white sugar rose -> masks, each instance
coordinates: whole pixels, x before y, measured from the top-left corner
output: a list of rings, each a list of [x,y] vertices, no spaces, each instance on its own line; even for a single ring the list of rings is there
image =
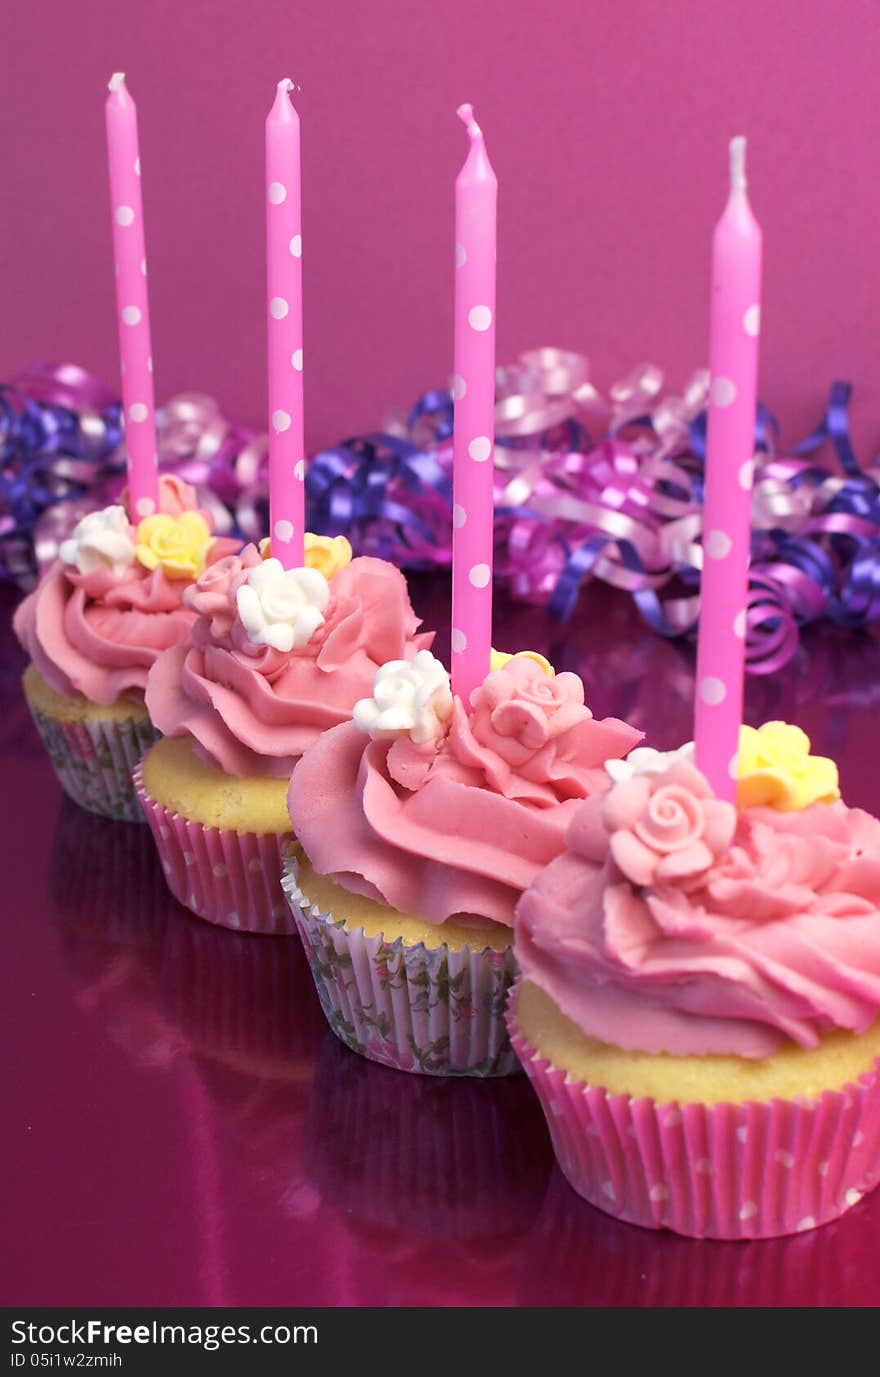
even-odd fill
[[[693,764],[695,753],[695,742],[688,742],[676,750],[667,752],[661,752],[649,747],[638,747],[633,750],[623,759],[608,760],[604,763],[606,772],[615,785],[627,781],[637,776],[647,776],[652,777],[662,775],[675,761],[685,761]]]
[[[330,590],[328,580],[317,570],[303,567],[285,570],[278,559],[269,558],[248,572],[247,582],[237,590],[237,610],[249,641],[256,645],[266,645],[285,653],[304,646],[325,620],[324,614],[330,601]]]
[[[79,573],[87,575],[106,567],[115,575],[121,575],[130,568],[134,560],[135,545],[125,509],[119,505],[113,505],[87,515],[77,523],[71,536],[61,543],[59,553],[63,563],[75,566]]]
[[[408,736],[415,743],[424,744],[442,737],[453,707],[449,676],[443,665],[427,650],[420,650],[411,661],[396,660],[385,663],[375,674],[372,698],[359,700],[355,705],[353,715],[355,724],[373,739]]]

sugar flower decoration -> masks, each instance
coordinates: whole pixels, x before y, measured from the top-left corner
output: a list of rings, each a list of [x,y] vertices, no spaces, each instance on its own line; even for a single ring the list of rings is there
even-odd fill
[[[306,532],[304,539],[304,562],[307,567],[318,570],[328,580],[336,573],[350,564],[353,554],[351,545],[345,536],[330,537],[317,535]]]
[[[638,747],[630,752],[624,759],[613,759],[605,762],[605,770],[613,783],[621,783],[638,776],[657,776],[663,774],[675,761],[680,760],[692,763],[695,755],[695,742],[688,742],[676,750],[667,752],[662,752],[649,747]]]
[[[837,765],[830,759],[810,755],[810,740],[800,728],[780,721],[770,721],[757,728],[741,726],[739,740],[737,800],[740,808],[766,806],[783,811],[801,810],[816,802],[831,803],[840,797]]]
[[[527,659],[532,661],[538,665],[549,678],[555,676],[555,670],[551,663],[542,655],[538,652],[526,650],[511,654],[491,649],[490,656],[490,673],[503,668],[508,662],[515,658]]]
[[[705,777],[685,761],[677,761],[661,776],[637,775],[613,787],[605,796],[601,808],[602,821],[607,832],[610,852],[615,864],[632,883],[639,886],[678,885],[698,882],[729,849],[738,819],[734,805],[715,798]]]
[[[350,564],[353,557],[353,552],[350,542],[343,536],[332,537],[317,535],[307,532],[304,538],[304,563],[307,568],[316,569],[328,580],[336,573]],[[271,556],[271,537],[264,537],[259,544],[260,553],[264,560]]]
[[[330,589],[326,578],[319,571],[303,567],[285,570],[278,559],[269,558],[249,571],[246,582],[238,588],[236,598],[237,611],[249,641],[256,645],[264,645],[286,653],[304,646],[325,620],[324,616],[330,601]]]
[[[135,553],[140,563],[150,571],[161,567],[168,578],[195,580],[205,568],[206,556],[213,539],[211,531],[203,516],[195,511],[185,510],[177,516],[161,513],[144,518],[137,527]]]
[[[355,705],[353,715],[355,724],[373,739],[407,737],[417,744],[428,744],[444,735],[454,707],[448,674],[442,663],[426,650],[420,650],[411,661],[396,660],[385,663],[375,674],[372,698],[359,700]]]
[[[133,563],[135,550],[125,509],[119,505],[113,505],[87,515],[78,522],[69,538],[62,542],[59,551],[61,560],[66,564],[75,566],[79,573],[88,575],[104,567],[117,576],[128,570]]]

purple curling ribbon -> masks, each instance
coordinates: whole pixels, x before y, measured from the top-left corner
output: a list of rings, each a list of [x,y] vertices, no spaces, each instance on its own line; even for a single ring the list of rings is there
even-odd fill
[[[643,363],[602,397],[591,382],[586,358],[566,350],[534,349],[497,372],[495,493],[496,575],[517,599],[547,607],[563,623],[572,615],[586,586],[595,579],[629,594],[650,626],[665,639],[690,635],[698,624],[707,373],[696,372],[680,394],[670,393],[657,366]],[[795,655],[803,626],[823,619],[854,629],[880,618],[880,467],[860,468],[849,431],[850,384],[835,382],[821,423],[796,447],[781,450],[776,420],[762,405],[756,420],[752,555],[747,616],[747,665],[752,673],[768,675]],[[96,379],[71,364],[35,365],[0,392],[0,576],[27,588],[84,512],[116,499],[124,481],[119,402]],[[383,432],[354,437],[311,458],[306,482],[310,529],[320,533],[345,533],[356,549],[419,570],[450,565],[452,539],[452,400],[447,388],[425,392],[402,421]],[[194,485],[220,530],[256,540],[265,531],[269,504],[266,438],[231,422],[208,395],[186,394],[173,398],[157,415],[160,465]]]

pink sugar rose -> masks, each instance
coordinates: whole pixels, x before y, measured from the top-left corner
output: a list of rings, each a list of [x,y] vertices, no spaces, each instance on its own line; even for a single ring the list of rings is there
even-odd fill
[[[610,852],[616,865],[634,885],[645,886],[667,883],[686,885],[697,883],[730,847],[738,819],[734,805],[716,799],[704,777],[689,762],[677,761],[663,776],[636,776],[610,790],[603,800],[601,818],[609,837]]]
[[[489,674],[483,684],[472,696],[473,714],[470,720],[473,734],[480,743],[495,750],[514,766],[522,765],[551,741],[563,736],[580,723],[592,719],[592,714],[584,704],[583,684],[577,675],[565,673],[549,677],[535,661],[515,657],[501,669]]]
[[[548,676],[535,660],[516,656],[490,675],[472,694],[470,716],[457,703],[449,736],[450,752],[464,766],[481,770],[492,788],[505,795],[547,805],[569,798],[581,798],[607,786],[603,766],[606,759],[622,757],[640,741],[642,734],[615,718],[597,721],[584,702],[583,682],[572,672]]]
[[[261,557],[255,545],[247,545],[239,555],[230,555],[207,567],[195,583],[184,592],[184,604],[207,624],[207,638],[219,645],[230,642],[237,614],[236,592],[245,581],[249,570],[262,564]]]

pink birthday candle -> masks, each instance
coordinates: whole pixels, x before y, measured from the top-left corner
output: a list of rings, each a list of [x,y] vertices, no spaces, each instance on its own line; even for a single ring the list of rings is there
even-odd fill
[[[743,707],[744,664],[756,408],[762,248],[762,234],[750,208],[746,189],[745,138],[734,138],[730,145],[731,196],[714,233],[710,341],[710,382],[703,524],[703,562],[697,662],[695,725],[697,763],[719,798],[735,801],[738,739]]]
[[[305,501],[305,467],[303,385],[302,239],[300,148],[300,121],[288,95],[294,84],[287,77],[278,83],[275,101],[266,120],[265,143],[268,343],[269,457],[269,488],[271,553],[288,569],[304,565]]]
[[[116,73],[110,79],[105,109],[111,203],[123,414],[127,468],[130,518],[134,523],[158,509],[158,478],[154,400],[140,160],[136,107],[126,87],[124,74]]]
[[[482,133],[474,118],[472,107],[467,103],[456,111],[467,127],[470,143],[468,155],[456,182],[454,369],[454,484],[452,590],[452,688],[467,706],[472,691],[482,683],[490,667],[492,619],[493,512],[493,457],[495,388],[496,180],[486,152]]]

